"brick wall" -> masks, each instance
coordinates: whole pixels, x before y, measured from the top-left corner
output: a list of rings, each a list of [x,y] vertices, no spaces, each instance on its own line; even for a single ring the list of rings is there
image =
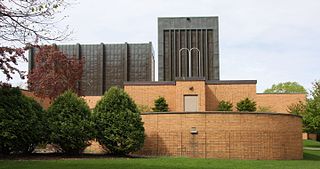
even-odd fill
[[[26,90],[21,90],[22,94],[28,97],[30,97],[37,101],[44,109],[46,109],[50,106],[51,102],[52,101],[48,98],[40,98],[35,96],[34,93]]]
[[[291,115],[270,113],[236,113],[203,112],[199,113],[193,113],[143,114],[142,117],[144,124],[146,135],[145,144],[143,148],[138,154],[157,156],[182,156],[202,158],[241,159],[265,159],[269,160],[292,159],[302,159],[303,155],[302,148],[302,125],[300,117]],[[190,134],[191,127],[195,127],[199,134]]]
[[[270,108],[272,112],[278,112],[287,113],[288,111],[288,106],[289,106],[295,103],[298,103],[299,101],[306,102],[306,94],[257,94],[256,97],[257,106]]]
[[[147,106],[150,108],[154,107],[154,100],[161,96],[165,98],[169,106],[169,111],[176,111],[176,86],[174,85],[126,85],[125,84],[124,89],[133,99],[138,106],[141,105]]]
[[[198,95],[199,100],[198,107],[199,111],[217,111],[218,104],[221,100],[233,102],[233,110],[236,111],[236,104],[241,100],[247,97],[254,100],[257,104],[257,108],[260,107],[267,108],[273,112],[277,112],[286,113],[288,106],[299,101],[305,102],[306,96],[305,94],[256,94],[256,84],[207,84],[203,81],[176,81],[176,84],[166,85],[159,85],[155,83],[146,85],[125,85],[124,89],[135,101],[139,105],[146,105],[150,108],[154,106],[154,100],[159,96],[164,96],[167,101],[169,105],[169,111],[173,112],[176,111],[184,111],[184,104],[183,99],[184,95]],[[192,87],[192,90],[189,89]]]
[[[234,104],[233,105],[233,110],[236,111],[236,104],[241,100],[247,97],[252,98],[250,99],[255,99],[256,95],[256,85],[254,84],[223,84],[219,85],[207,85],[206,88],[206,98],[207,96],[206,103],[206,110],[209,111],[216,111],[218,106],[219,102],[223,100],[225,101],[229,101]]]
[[[206,94],[205,81],[176,81],[176,89],[175,96],[176,106],[176,110],[174,111],[184,111],[184,95],[197,95],[198,97],[198,110],[201,111],[206,111]]]
[[[90,109],[93,109],[101,98],[103,96],[85,96],[81,98],[85,98],[84,99],[88,105]]]
[[[154,100],[160,96],[164,96],[169,106],[169,111],[173,112],[178,111],[184,111],[184,95],[198,95],[198,107],[199,111],[216,111],[219,101],[223,100],[232,102],[234,107],[233,111],[236,111],[236,103],[247,97],[254,99],[257,103],[257,107],[264,107],[269,109],[273,112],[277,112],[286,113],[288,106],[299,101],[306,101],[306,94],[256,94],[256,84],[206,84],[205,81],[176,81],[175,83],[165,84],[150,83],[146,85],[142,85],[138,83],[134,85],[130,84],[124,86],[124,90],[130,95],[138,106],[147,106],[150,110],[154,105]],[[47,108],[50,104],[50,99],[41,99],[34,96],[34,94],[28,91],[21,91],[27,96],[35,98],[43,107]],[[91,109],[95,107],[96,103],[100,100],[101,96],[85,96],[84,98]],[[190,90],[191,86],[193,90]]]

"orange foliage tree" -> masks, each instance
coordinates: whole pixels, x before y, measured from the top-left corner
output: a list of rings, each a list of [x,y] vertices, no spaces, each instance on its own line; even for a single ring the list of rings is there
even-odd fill
[[[83,66],[84,62],[83,59],[69,58],[64,54],[55,46],[44,45],[46,46],[41,46],[35,56],[35,62],[34,67],[31,71],[28,76],[28,84],[29,90],[34,92],[35,95],[42,98],[49,97],[50,99],[54,99],[68,89],[72,90],[80,95],[80,91],[77,84],[81,78],[83,71]]]

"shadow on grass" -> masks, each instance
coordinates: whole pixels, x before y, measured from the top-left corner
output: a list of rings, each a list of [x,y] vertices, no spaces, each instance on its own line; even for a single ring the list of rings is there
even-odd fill
[[[20,154],[4,155],[0,155],[0,160],[50,160],[69,159],[89,159],[108,158],[147,158],[142,156],[126,155],[122,155],[102,154],[86,154],[72,155],[60,153],[33,153],[31,154]]]
[[[320,151],[308,150],[304,150],[303,159],[305,160],[320,161]]]

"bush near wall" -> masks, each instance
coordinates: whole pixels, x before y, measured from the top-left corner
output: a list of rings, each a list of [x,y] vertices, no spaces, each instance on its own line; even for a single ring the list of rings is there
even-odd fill
[[[89,145],[89,141],[93,138],[93,122],[92,122],[90,109],[84,100],[71,91],[67,91],[59,96],[48,109],[48,113],[49,127],[51,133],[49,137],[50,143],[56,144],[60,146],[65,153],[72,154],[79,154]]]
[[[169,108],[168,109],[168,105],[164,97],[160,97],[154,101],[154,103],[155,107],[151,109],[155,112],[168,112]]]
[[[97,141],[113,154],[122,155],[137,151],[143,146],[145,136],[144,131],[143,123],[141,119],[139,110],[133,100],[122,89],[115,87],[111,87],[97,104],[94,110],[94,117],[96,133],[96,137]]]
[[[220,100],[218,107],[218,111],[232,111],[233,104],[231,102],[222,100],[221,102]]]
[[[238,111],[245,111],[252,112],[256,111],[257,107],[256,109],[256,102],[252,100],[248,99],[250,98],[246,98],[238,102],[236,107]]]
[[[46,123],[45,112],[42,108],[37,102],[32,99],[22,95],[21,91],[17,88],[13,88],[9,85],[0,84],[0,154],[21,153],[31,153],[34,149],[36,145],[42,141],[46,136],[47,132],[45,128]]]

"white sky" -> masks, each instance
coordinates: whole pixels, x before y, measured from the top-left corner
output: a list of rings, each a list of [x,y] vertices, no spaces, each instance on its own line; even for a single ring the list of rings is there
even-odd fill
[[[219,16],[220,68],[220,80],[258,80],[257,92],[261,92],[275,83],[290,81],[296,81],[310,90],[312,81],[320,80],[320,0],[236,0],[124,0],[78,0],[77,4],[72,5],[64,14],[70,16],[62,24],[68,25],[74,32],[72,36],[73,40],[63,42],[64,44],[83,43],[87,44],[134,42],[152,42],[155,52],[155,58],[157,62],[157,17],[194,16]],[[23,83],[18,77],[10,82],[19,85]],[[19,64],[22,69],[27,70],[26,64]],[[4,80],[4,75],[0,73],[0,80]]]

